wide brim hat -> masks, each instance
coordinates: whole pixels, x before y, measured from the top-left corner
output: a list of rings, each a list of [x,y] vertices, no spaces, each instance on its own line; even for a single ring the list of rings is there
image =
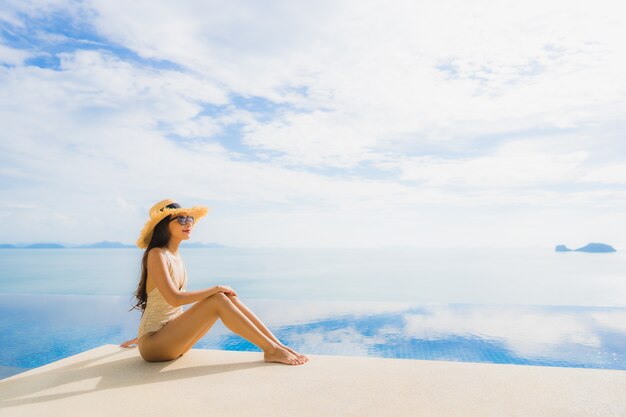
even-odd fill
[[[175,199],[167,199],[159,202],[152,206],[149,211],[149,219],[145,224],[136,243],[138,247],[143,249],[147,248],[151,239],[154,228],[159,222],[169,215],[175,216],[182,213],[186,213],[189,216],[194,217],[194,224],[196,224],[200,218],[204,217],[208,212],[208,207],[204,206],[196,206],[189,208],[183,208]]]

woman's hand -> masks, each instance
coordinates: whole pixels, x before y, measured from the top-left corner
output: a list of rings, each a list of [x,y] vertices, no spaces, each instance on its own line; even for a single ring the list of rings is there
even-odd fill
[[[132,347],[129,345],[136,344],[137,340],[137,337],[135,337],[135,338],[122,343],[121,345],[120,343],[120,347],[124,347],[124,348],[128,347]]]
[[[237,295],[233,289],[231,287],[227,286],[217,286],[218,292],[222,292],[228,295],[232,295],[231,294],[236,296]]]

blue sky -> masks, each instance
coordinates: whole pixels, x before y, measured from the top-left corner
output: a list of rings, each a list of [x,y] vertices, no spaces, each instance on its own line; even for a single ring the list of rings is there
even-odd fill
[[[282,247],[461,246],[551,247],[562,242],[575,247],[595,240],[626,248],[626,119],[626,53],[619,43],[626,31],[614,2],[524,2],[398,1],[390,5],[374,1],[292,2],[230,2],[184,1],[173,3],[51,0],[47,1],[5,1],[0,16],[0,217],[9,221],[16,212],[24,222],[6,222],[0,230],[0,242],[59,241],[76,244],[104,240],[134,242],[152,204],[165,198],[176,198],[184,205],[208,205],[211,213],[196,226],[192,240],[237,246]]]

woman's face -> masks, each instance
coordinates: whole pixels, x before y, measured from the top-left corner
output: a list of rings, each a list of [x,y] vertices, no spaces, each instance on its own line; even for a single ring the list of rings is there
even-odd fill
[[[189,223],[182,225],[179,222],[175,217],[181,216],[184,217],[189,215],[186,213],[182,213],[169,220],[169,230],[172,237],[182,241],[182,240],[186,240],[190,238],[190,235],[193,228],[193,224]]]

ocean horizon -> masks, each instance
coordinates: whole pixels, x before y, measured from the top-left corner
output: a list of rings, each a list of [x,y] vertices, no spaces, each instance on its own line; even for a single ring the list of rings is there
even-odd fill
[[[626,256],[623,251],[608,254],[558,253],[546,248],[329,248],[194,248],[181,245],[180,253],[189,275],[188,289],[193,290],[215,285],[230,285],[243,296],[255,298],[392,301],[411,302],[542,305],[626,306],[626,274],[622,269]],[[0,293],[30,293],[112,295],[132,295],[138,282],[142,250],[137,248],[101,249],[83,248],[79,251],[60,249],[25,249],[0,251],[0,262],[4,272],[0,281]]]

